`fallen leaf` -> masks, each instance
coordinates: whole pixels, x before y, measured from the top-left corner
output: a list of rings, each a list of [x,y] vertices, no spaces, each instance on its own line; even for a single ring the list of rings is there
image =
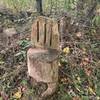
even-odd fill
[[[63,51],[64,53],[69,54],[70,52],[70,48],[68,47],[64,48]]]
[[[82,35],[82,32],[77,32],[76,35],[79,39]]]
[[[85,54],[86,54],[86,48],[82,48],[82,53]]]
[[[81,65],[85,65],[84,66],[88,65],[90,61],[88,57],[86,57],[82,59]]]
[[[80,65],[84,65],[85,66],[89,64],[85,61],[82,61]]]
[[[76,88],[80,93],[81,90],[80,89],[76,87]]]
[[[58,66],[61,66],[61,63],[59,61]]]
[[[81,81],[81,80],[79,76],[78,75],[77,79],[80,83]]]
[[[5,63],[4,61],[0,61],[0,63],[1,65]]]
[[[94,90],[90,87],[88,89],[90,93],[94,94],[95,96],[95,94]]]
[[[89,58],[87,56],[86,58],[85,56],[84,61],[89,62]]]
[[[22,94],[19,90],[18,92],[16,92],[13,96],[14,98],[19,99],[21,98]]]
[[[90,68],[85,68],[85,72],[87,76],[90,76],[92,73],[92,69]]]
[[[97,95],[97,100],[100,100],[100,97],[98,96]]]

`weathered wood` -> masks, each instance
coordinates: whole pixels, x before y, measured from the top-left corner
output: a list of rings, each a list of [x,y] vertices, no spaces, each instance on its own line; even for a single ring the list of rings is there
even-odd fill
[[[0,34],[0,44],[3,44],[5,47],[9,45],[11,42],[12,41],[14,40],[14,36],[17,34],[17,30],[16,32],[15,28],[11,28],[3,29],[2,27]]]
[[[41,16],[37,18],[34,22],[32,27],[31,40],[33,48],[30,48],[27,53],[27,60],[28,70],[29,76],[30,76],[37,82],[42,82],[46,83],[48,87],[46,91],[41,94],[42,98],[43,97],[53,94],[56,89],[58,81],[58,66],[59,50],[59,37],[58,26],[58,22],[53,19],[52,19],[45,17],[44,17]],[[33,84],[35,84],[34,82]]]
[[[38,20],[39,24],[39,34],[38,45],[42,47],[44,44],[45,32],[45,19],[44,19],[40,17]],[[38,34],[37,33],[37,35],[38,35]]]
[[[48,48],[50,48],[50,38],[52,31],[52,21],[50,20],[46,20],[46,39],[45,46]]]
[[[31,59],[37,59],[37,60],[42,62],[51,63],[56,60],[58,59],[59,52],[56,50],[48,49],[50,50],[45,50],[45,52],[41,53],[42,52],[34,53],[35,54],[31,56]],[[38,52],[38,49],[37,50]],[[42,51],[42,50],[41,49],[41,51]]]
[[[29,69],[28,71],[30,76],[36,80],[38,82],[47,82],[45,83],[52,82],[57,82],[58,75],[56,74],[58,74],[57,71],[58,67],[57,64],[58,66],[57,58],[58,58],[56,53],[55,56],[53,52],[49,52],[48,50],[38,49],[31,49],[33,48],[29,49],[28,54],[28,58],[29,62],[28,65]],[[51,58],[55,58],[53,60],[53,62]],[[50,56],[54,56],[55,57],[50,57]]]
[[[58,27],[58,23],[57,22],[53,22],[52,31],[52,35],[51,48],[56,49],[60,50],[59,49],[59,42],[60,44],[59,40],[59,36]]]
[[[57,21],[56,21],[52,19],[40,16],[41,17],[39,17],[35,20],[33,24],[32,29],[31,37],[32,45],[36,47],[40,47],[46,49],[44,48],[59,49],[59,38],[58,25]]]
[[[36,19],[33,23],[32,27],[31,38],[31,43],[34,48],[37,43],[37,21]]]

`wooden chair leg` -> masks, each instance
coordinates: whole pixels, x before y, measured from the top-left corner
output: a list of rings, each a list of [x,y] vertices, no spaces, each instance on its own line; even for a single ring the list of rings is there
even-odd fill
[[[57,83],[47,83],[48,87],[46,91],[41,94],[41,97],[45,98],[46,97],[53,94],[56,90],[57,86]]]

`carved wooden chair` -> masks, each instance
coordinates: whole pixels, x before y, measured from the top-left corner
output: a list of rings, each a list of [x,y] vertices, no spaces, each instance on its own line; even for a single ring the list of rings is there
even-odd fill
[[[59,37],[58,26],[58,22],[53,19],[45,17],[40,16],[35,19],[33,23],[32,28],[31,38],[32,48],[29,49],[27,53],[27,60],[28,70],[29,76],[31,76],[33,80],[35,80],[34,82],[42,82],[46,83],[48,87],[46,91],[41,94],[42,97],[49,95],[50,95],[54,92],[55,92],[57,86],[58,80],[58,65],[59,49]],[[36,83],[32,83],[34,84]]]

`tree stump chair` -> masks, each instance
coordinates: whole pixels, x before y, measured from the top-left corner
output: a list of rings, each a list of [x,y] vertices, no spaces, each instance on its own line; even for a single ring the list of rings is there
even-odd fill
[[[58,25],[57,21],[56,21],[53,19],[45,17],[40,16],[34,20],[32,27],[31,40],[32,46],[33,47],[29,49],[27,53],[27,58],[28,72],[29,76],[34,80],[33,84],[33,85],[35,84],[34,82],[42,82],[47,84],[47,88],[46,91],[44,91],[41,95],[41,97],[45,97],[54,93],[56,89],[58,81],[58,65],[59,49],[59,38]]]

